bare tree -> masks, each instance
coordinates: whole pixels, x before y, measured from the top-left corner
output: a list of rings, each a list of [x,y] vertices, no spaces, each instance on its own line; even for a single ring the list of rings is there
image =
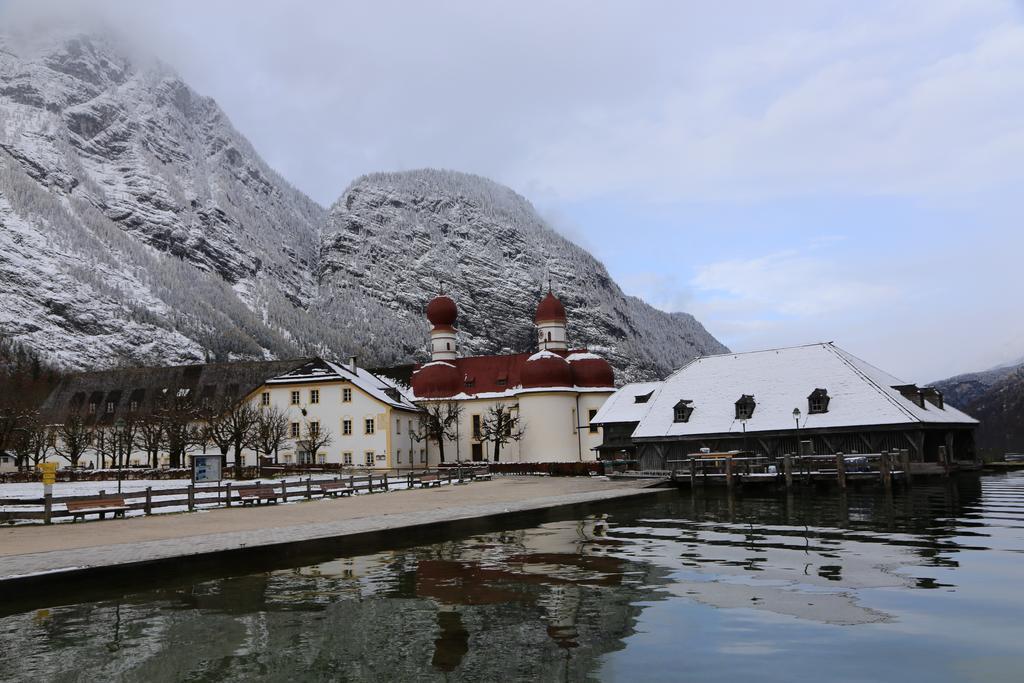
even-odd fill
[[[37,414],[27,415],[15,436],[12,449],[15,454],[18,468],[27,470],[32,469],[40,463],[44,461],[54,446],[54,436],[50,428],[42,422]]]
[[[481,433],[480,437],[482,441],[489,441],[494,444],[493,457],[494,463],[499,461],[501,447],[512,441],[518,442],[522,439],[525,432],[521,419],[517,412],[499,402],[487,410],[481,424]]]
[[[462,414],[462,406],[455,402],[436,403],[432,402],[421,406],[424,411],[420,416],[419,427],[412,437],[417,441],[433,441],[438,444],[440,463],[445,463],[444,441],[457,438],[457,426]]]
[[[259,408],[257,412],[253,444],[259,458],[260,452],[268,456],[273,453],[275,465],[278,463],[278,450],[290,440],[290,420],[288,414],[276,405]]]
[[[329,429],[324,428],[320,422],[316,421],[311,421],[307,419],[303,423],[301,435],[300,439],[297,443],[297,448],[308,453],[315,458],[317,454],[320,450],[329,446],[333,443],[333,437]]]
[[[163,421],[156,415],[148,415],[138,420],[135,438],[135,446],[147,454],[147,461],[151,467],[155,468],[159,467],[158,456],[164,441],[164,428]]]
[[[80,415],[69,415],[56,430],[58,438],[55,450],[57,455],[67,460],[72,467],[77,467],[82,456],[91,445],[93,434],[93,430]]]
[[[9,397],[4,397],[3,403],[0,407],[0,453],[16,450],[16,443],[20,438],[20,431],[25,428],[26,414],[24,407]]]
[[[174,401],[166,404],[157,410],[157,415],[161,422],[163,442],[160,449],[167,451],[171,468],[178,468],[184,466],[185,455],[193,448],[205,442],[201,429],[195,427],[196,412],[190,402]]]

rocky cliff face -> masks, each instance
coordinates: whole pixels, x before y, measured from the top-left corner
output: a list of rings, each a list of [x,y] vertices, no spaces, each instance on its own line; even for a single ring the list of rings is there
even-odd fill
[[[0,36],[0,336],[14,339],[49,362],[69,369],[230,359],[359,354],[363,362],[386,366],[424,359],[427,328],[422,309],[441,285],[459,301],[463,348],[470,353],[527,350],[532,344],[532,313],[548,275],[568,308],[573,342],[604,352],[626,378],[660,376],[696,354],[724,350],[690,315],[663,313],[621,292],[598,261],[548,228],[522,196],[484,179],[451,172],[426,171],[368,176],[355,182],[328,213],[291,186],[268,167],[212,100],[198,95],[164,64],[126,56],[115,40],[94,35]]]
[[[372,174],[356,180],[332,207],[325,236],[320,271],[322,293],[357,288],[387,305],[396,317],[418,325],[421,349],[428,329],[423,316],[424,305],[442,288],[459,303],[460,347],[465,354],[527,351],[534,347],[533,314],[549,279],[567,309],[571,345],[586,346],[606,356],[620,371],[621,379],[649,378],[664,375],[696,355],[726,350],[691,315],[658,311],[637,298],[625,295],[595,258],[548,227],[526,200],[507,188],[480,177],[448,171],[424,170],[401,173]]]
[[[86,36],[7,37],[0,37],[0,292],[0,331],[71,367],[120,362],[176,362],[200,359],[211,350],[221,356],[289,353],[294,340],[266,323],[267,316],[300,307],[316,294],[313,272],[324,211],[268,168],[211,99],[199,96],[160,63],[134,63],[106,39]]]

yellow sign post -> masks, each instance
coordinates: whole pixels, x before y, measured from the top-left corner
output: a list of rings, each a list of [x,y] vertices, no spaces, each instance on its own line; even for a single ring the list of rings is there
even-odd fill
[[[57,464],[45,462],[39,464],[37,467],[42,471],[42,481],[45,486],[51,486],[55,483],[56,479]]]
[[[49,524],[51,520],[52,504],[52,487],[56,480],[57,463],[51,463],[45,462],[37,465],[38,469],[42,471],[42,482],[44,486],[44,523]]]

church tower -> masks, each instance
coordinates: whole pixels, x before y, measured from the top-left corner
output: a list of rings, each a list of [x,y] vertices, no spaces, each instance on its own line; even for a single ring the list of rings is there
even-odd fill
[[[565,310],[559,299],[553,295],[549,286],[549,290],[538,306],[534,320],[538,330],[538,344],[540,349],[555,351],[568,351],[566,326],[567,322]]]
[[[456,331],[454,327],[457,317],[457,308],[455,302],[449,297],[445,295],[439,295],[429,302],[426,311],[427,317],[432,325],[430,336],[431,361],[449,361],[457,358]]]

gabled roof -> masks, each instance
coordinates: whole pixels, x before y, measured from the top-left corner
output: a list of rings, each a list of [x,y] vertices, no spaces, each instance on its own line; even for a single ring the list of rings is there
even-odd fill
[[[319,382],[349,382],[379,401],[396,408],[413,411],[419,410],[413,403],[411,397],[394,380],[376,375],[368,370],[357,366],[354,370],[350,366],[317,358],[310,360],[286,373],[268,379],[266,383],[274,385]]]
[[[746,433],[795,429],[794,408],[800,408],[800,429],[926,424],[950,424],[975,425],[978,421],[947,404],[942,409],[926,401],[922,408],[893,388],[905,383],[829,343],[811,345],[746,353],[734,353],[703,357],[693,360],[664,381],[633,434],[634,438],[650,438],[743,432],[743,424],[735,418],[735,403],[743,395],[753,395],[757,406],[752,417],[746,421]],[[808,415],[808,397],[817,387],[826,389],[830,398],[828,412]],[[694,410],[687,423],[673,423],[673,406],[682,398],[693,400]],[[597,416],[607,422],[612,410],[613,396]]]
[[[99,424],[113,424],[118,418],[126,415],[132,402],[138,402],[138,414],[145,415],[160,407],[166,400],[199,401],[205,399],[216,401],[227,398],[243,398],[263,384],[268,379],[306,363],[308,359],[297,360],[214,363],[177,366],[126,368],[78,373],[65,376],[49,395],[39,410],[44,419],[53,423],[62,423],[69,415],[78,414]],[[107,402],[113,403],[114,412],[106,413]],[[95,413],[89,412],[88,403],[94,403],[97,407]]]
[[[633,383],[625,385],[608,398],[590,423],[602,424],[639,422],[647,413],[654,404],[656,396],[663,384],[662,382],[646,382],[642,383]],[[650,394],[650,398],[645,402],[637,402],[636,398]]]

